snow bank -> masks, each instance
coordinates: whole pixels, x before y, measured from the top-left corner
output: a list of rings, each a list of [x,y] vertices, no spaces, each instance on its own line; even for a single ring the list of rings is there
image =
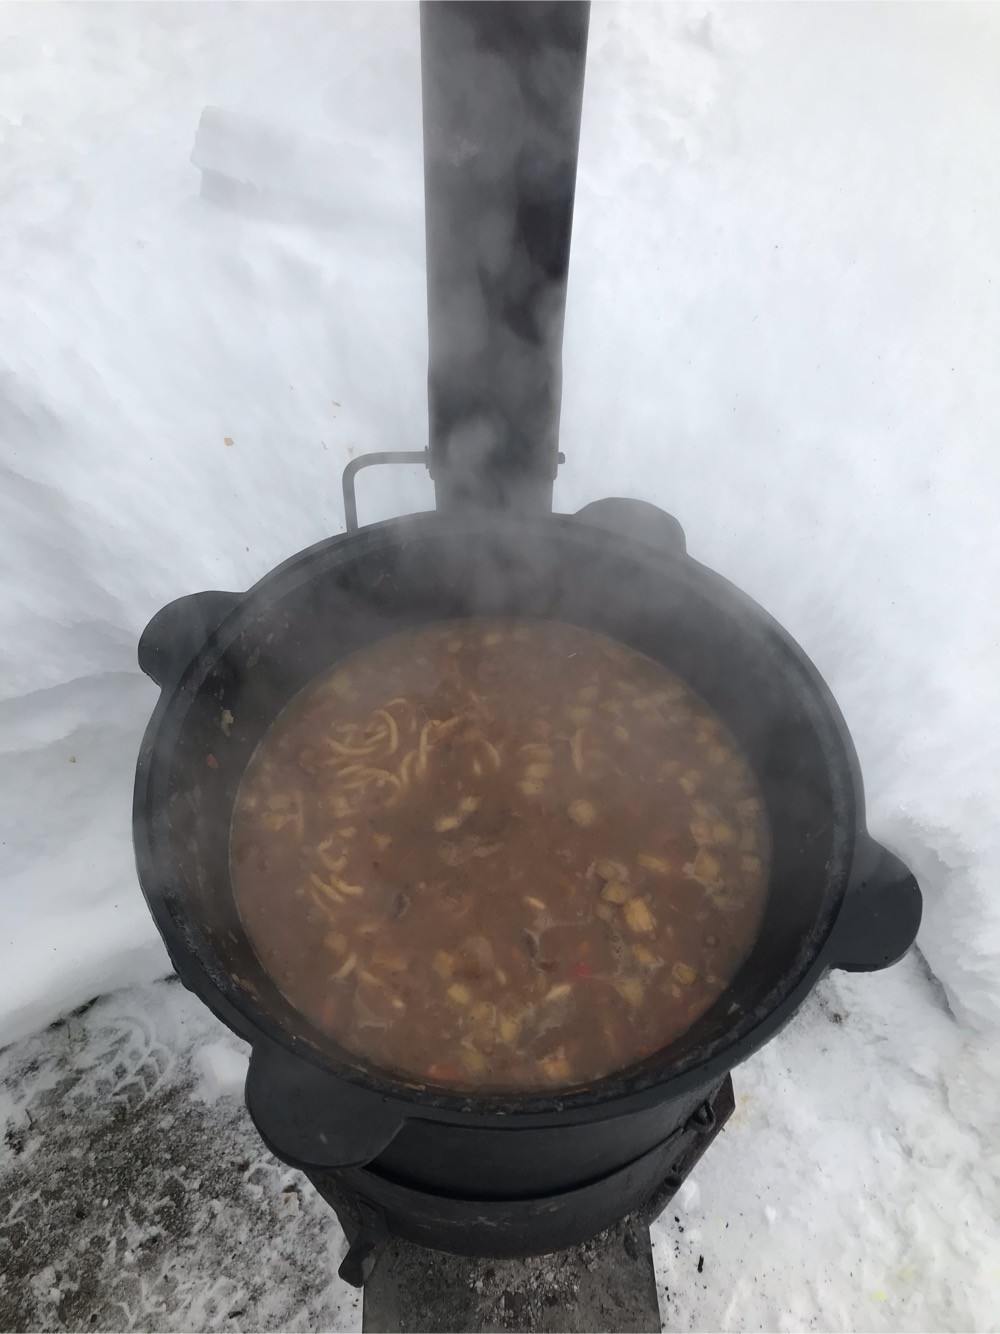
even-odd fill
[[[129,846],[129,792],[136,747],[156,692],[135,670],[135,637],[161,603],[188,590],[245,587],[287,554],[341,528],[339,473],[352,452],[424,444],[426,415],[417,9],[407,6],[147,6],[7,7],[0,15],[0,132],[6,180],[0,314],[1,549],[8,572],[0,602],[0,777],[4,788],[0,1042],[27,1032],[97,991],[162,973],[167,964],[137,891]],[[994,364],[1000,324],[992,265],[1000,214],[994,159],[1000,119],[994,84],[1000,20],[989,7],[609,7],[594,7],[568,320],[559,509],[609,493],[645,496],[679,515],[694,554],[733,578],[788,626],[824,671],[854,731],[867,781],[872,829],[920,869],[929,906],[920,944],[962,1018],[989,1028],[1000,1021],[997,980],[1000,771],[995,724],[998,651],[996,507],[1000,461],[992,445],[1000,394]],[[342,163],[343,180],[309,192],[270,167],[263,183],[275,208],[253,208],[245,192],[222,205],[204,200],[190,154],[206,106],[302,137],[308,161]],[[408,471],[362,481],[362,517],[372,519],[428,504],[428,483]],[[238,175],[254,165],[252,137],[231,160]]]

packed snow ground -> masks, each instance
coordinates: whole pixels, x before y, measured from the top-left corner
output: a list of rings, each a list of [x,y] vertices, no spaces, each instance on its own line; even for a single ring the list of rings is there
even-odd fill
[[[737,1112],[653,1230],[664,1327],[677,1330],[995,1330],[1000,1272],[997,1053],[955,1024],[914,955],[882,976],[829,976],[782,1035],[734,1074]],[[123,990],[0,1054],[0,1116],[6,1135],[0,1178],[0,1328],[14,1330],[348,1330],[361,1328],[358,1295],[335,1277],[345,1244],[335,1217],[302,1176],[279,1165],[262,1147],[241,1104],[247,1049],[175,982]]]
[[[692,552],[753,594],[797,636],[829,681],[851,725],[866,778],[871,828],[915,867],[927,900],[920,945],[953,1013],[913,958],[886,976],[829,980],[821,994],[850,1017],[832,1026],[818,1002],[739,1075],[740,1119],[702,1164],[684,1207],[703,1238],[734,1235],[726,1283],[677,1315],[712,1325],[918,1328],[995,1326],[1000,1272],[995,1226],[998,1134],[984,1052],[1000,1031],[1000,745],[995,724],[1000,661],[998,279],[1000,10],[952,6],[594,6],[566,338],[560,510],[612,492],[652,499],[682,519]],[[289,553],[343,527],[338,477],[354,452],[424,444],[426,363],[417,16],[414,6],[85,5],[0,8],[0,154],[4,241],[0,256],[0,554],[0,824],[0,1043],[24,1037],[97,993],[162,977],[167,963],[136,886],[128,832],[133,758],[156,693],[134,666],[138,631],[165,600],[203,587],[244,588]],[[228,1040],[185,1001],[185,1028],[156,987],[101,1003],[133,1005],[181,1065],[190,1047]],[[429,505],[427,482],[393,473],[361,482],[363,519]],[[247,175],[259,201],[221,206],[202,199],[191,153],[205,107],[198,164]],[[259,1323],[328,1323],[342,1318],[332,1306],[256,1310]],[[663,1236],[659,1263],[672,1293],[686,1286],[682,1236]],[[263,150],[266,137],[303,148],[277,165]],[[178,1297],[163,1327],[202,1319]],[[26,1073],[13,1083],[14,1111],[34,1087]],[[58,1058],[44,1037],[39,1070]]]

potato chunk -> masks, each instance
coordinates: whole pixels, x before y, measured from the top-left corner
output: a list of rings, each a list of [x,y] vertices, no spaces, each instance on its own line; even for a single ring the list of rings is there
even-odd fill
[[[656,925],[655,920],[648,906],[643,899],[633,898],[627,902],[624,908],[624,915],[626,923],[633,932],[645,934],[654,933]]]
[[[588,800],[582,798],[573,801],[568,808],[568,813],[572,821],[582,827],[590,826],[595,822],[597,813],[593,804]]]

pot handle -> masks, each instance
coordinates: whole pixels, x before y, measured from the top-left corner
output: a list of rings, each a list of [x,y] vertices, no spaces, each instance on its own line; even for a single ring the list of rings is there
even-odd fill
[[[182,597],[169,603],[154,615],[141,634],[138,647],[138,660],[141,670],[160,686],[178,678],[213,633],[241,600],[242,595],[234,592],[207,591]]]
[[[865,833],[859,837],[847,892],[826,947],[827,966],[848,971],[877,971],[896,963],[914,942],[921,921],[922,896],[916,880],[904,863]]]
[[[592,525],[626,537],[636,539],[669,554],[680,556],[686,555],[686,542],[684,532],[678,520],[649,502],[626,498],[608,497],[589,503],[577,512],[574,517]]]
[[[363,1090],[318,1068],[306,1056],[297,1056],[272,1043],[258,1039],[253,1048],[245,1088],[245,1100],[250,1116],[267,1147],[281,1160],[300,1169],[360,1167],[372,1161],[389,1144],[404,1123],[398,1107],[374,1092]]]

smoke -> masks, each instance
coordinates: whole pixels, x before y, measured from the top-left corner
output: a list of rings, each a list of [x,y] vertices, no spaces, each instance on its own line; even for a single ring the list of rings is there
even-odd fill
[[[550,509],[558,446],[562,338],[589,12],[587,4],[458,4],[423,4],[421,30],[430,371],[429,379],[431,463],[440,509],[464,505],[541,510]]]

